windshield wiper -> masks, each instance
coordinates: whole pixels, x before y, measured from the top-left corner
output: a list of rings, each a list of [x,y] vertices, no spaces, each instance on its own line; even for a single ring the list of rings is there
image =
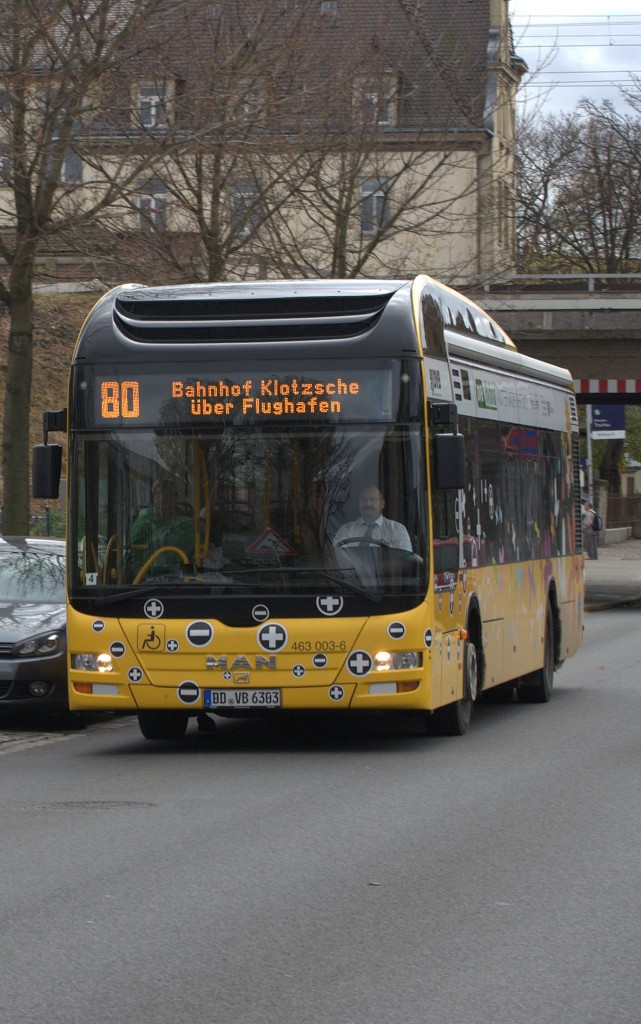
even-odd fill
[[[375,603],[381,602],[383,594],[372,591],[348,579],[342,578],[339,573],[353,573],[353,569],[337,569],[331,572],[316,566],[291,567],[283,566],[257,566],[253,568],[232,569],[234,576],[249,574],[253,575],[269,573],[280,573],[284,575],[306,575],[316,578],[323,578],[329,580],[340,587],[347,589]]]
[[[240,576],[254,576],[262,574],[279,574],[301,576],[328,580],[340,590],[346,590],[363,597],[373,603],[379,603],[384,596],[379,592],[368,589],[346,576],[354,574],[352,569],[339,569],[328,571],[316,566],[296,567],[264,566],[260,567],[231,569],[233,576],[214,571],[196,578],[176,575],[145,580],[137,584],[131,584],[123,589],[95,597],[96,607],[105,607],[133,599],[146,599],[151,596],[172,596],[178,593],[182,596],[210,596],[222,594],[226,591],[236,591],[249,592],[247,584],[233,577]]]
[[[345,579],[336,575],[336,573],[343,572],[350,572],[351,570],[337,570],[334,572],[330,572],[323,570],[318,570],[318,575],[368,599],[374,603],[379,603],[382,599],[383,595],[379,592],[369,590],[355,583],[350,579]]]
[[[104,607],[131,599],[146,598],[150,596],[172,596],[178,593],[182,596],[209,596],[221,593],[228,589],[237,589],[246,590],[245,585],[229,577],[218,580],[207,580],[203,578],[201,583],[192,577],[175,577],[143,581],[137,584],[131,584],[124,589],[101,596],[96,597],[96,606]]]
[[[179,591],[183,594],[185,584],[177,581],[169,582],[154,581],[153,583],[132,584],[123,589],[104,595],[95,598],[97,607],[103,607],[118,603],[129,599],[150,596],[171,594]]]

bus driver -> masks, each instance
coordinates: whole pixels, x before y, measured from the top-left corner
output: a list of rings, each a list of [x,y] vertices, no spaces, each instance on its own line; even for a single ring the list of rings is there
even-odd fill
[[[334,538],[334,546],[362,545],[369,540],[376,546],[383,546],[412,551],[412,546],[408,532],[403,524],[383,516],[385,501],[381,492],[377,486],[369,485],[361,490],[359,496],[359,508],[360,516],[355,520],[344,524],[338,529]]]

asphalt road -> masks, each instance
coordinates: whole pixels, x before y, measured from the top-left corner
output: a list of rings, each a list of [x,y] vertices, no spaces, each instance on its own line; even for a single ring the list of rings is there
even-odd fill
[[[591,613],[582,650],[557,676],[550,705],[481,707],[466,738],[428,738],[408,719],[378,722],[313,721],[270,728],[254,722],[224,723],[215,738],[189,731],[183,743],[165,746],[146,743],[128,718],[93,723],[85,733],[25,732],[0,721],[0,1016],[6,1024],[412,1024],[635,1024],[641,1019],[641,674],[638,668],[638,610]]]

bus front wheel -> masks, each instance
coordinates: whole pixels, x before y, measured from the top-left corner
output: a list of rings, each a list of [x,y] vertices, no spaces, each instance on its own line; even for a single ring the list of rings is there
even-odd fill
[[[477,647],[471,639],[465,645],[465,660],[464,693],[462,698],[437,710],[431,714],[427,714],[426,722],[428,733],[435,735],[448,736],[463,735],[467,733],[470,725],[473,705],[477,698],[478,694],[479,673]]]
[[[141,733],[147,740],[173,740],[180,739],[185,735],[189,716],[183,711],[138,711],[138,720]]]

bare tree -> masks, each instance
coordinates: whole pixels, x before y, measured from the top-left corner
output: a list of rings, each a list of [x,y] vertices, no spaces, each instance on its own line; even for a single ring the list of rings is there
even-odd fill
[[[68,249],[88,275],[120,280],[217,280],[254,274],[399,274],[422,267],[459,277],[512,258],[509,230],[498,247],[495,223],[507,223],[511,183],[510,92],[518,75],[513,65],[504,8],[496,5],[472,5],[462,0],[380,0],[351,4],[297,0],[0,0],[3,30],[0,40],[0,298],[10,315],[3,445],[4,529],[23,533],[28,523],[28,432],[33,340],[33,282],[40,258]]]
[[[149,209],[145,235],[127,229],[133,211],[144,217],[137,191],[122,192],[121,202],[100,220],[104,247],[113,249],[113,238],[117,240],[119,279],[127,266],[145,280],[154,274],[175,281],[217,281],[255,271],[264,265],[263,228],[287,197],[278,193],[304,142],[290,87],[306,54],[299,44],[305,38],[309,3],[266,3],[262,0],[223,0],[215,4],[183,3],[179,32],[181,46],[175,48],[170,61],[158,71],[157,93],[172,85],[164,129],[147,138],[148,151],[153,153],[157,194],[163,217]]]
[[[522,126],[518,134],[520,161],[518,220],[519,269],[523,272],[612,274],[638,272],[641,266],[641,121],[638,116],[622,113],[606,102],[598,105],[584,100],[575,111],[564,115],[552,115]],[[599,467],[601,477],[608,480],[610,493],[620,493],[624,441],[610,440],[605,444]]]
[[[321,109],[328,112],[324,120],[310,112],[307,150],[299,162],[297,180],[289,179],[290,203],[282,208],[288,216],[274,218],[269,222],[270,247],[281,273],[402,276],[420,267],[461,284],[480,275],[504,271],[513,267],[513,98],[523,66],[513,54],[508,21],[486,20],[490,6],[481,5],[471,11],[469,4],[397,0],[393,3],[374,4],[368,21],[350,22],[346,11],[341,33],[333,38],[316,33],[313,44],[331,73],[326,76]]]
[[[159,268],[169,280],[219,280],[253,274],[299,276],[404,274],[422,266],[459,280],[476,275],[490,263],[494,271],[512,268],[513,248],[511,132],[496,131],[493,118],[504,114],[509,90],[489,87],[486,44],[479,45],[478,24],[469,20],[469,5],[442,1],[357,4],[271,3],[222,0],[207,19],[190,17],[189,63],[172,67],[182,86],[174,97],[165,135],[154,138],[166,218],[157,218],[146,238],[123,232],[115,219],[110,226],[118,235],[119,272],[127,265],[141,277]],[[189,126],[190,146],[179,147],[185,126]],[[508,76],[511,69],[496,56],[495,66]],[[501,244],[497,246],[499,220],[505,225]]]
[[[559,272],[624,273],[638,270],[640,265],[639,233],[641,228],[641,119],[622,113],[606,102],[598,105],[583,101],[575,112],[562,115],[551,115],[522,128],[518,135],[520,170],[518,189],[518,231],[519,269],[523,272]]]
[[[454,129],[452,107],[442,107],[438,117],[415,101],[422,84],[416,81],[416,70],[424,56],[409,30],[402,60],[381,45],[378,34],[359,39],[352,31],[323,56],[323,66],[333,69],[321,85],[306,90],[313,99],[306,112],[306,146],[281,174],[278,191],[283,198],[264,230],[273,268],[281,274],[308,276],[322,273],[337,277],[408,273],[408,265],[417,265],[429,252],[429,262],[445,269],[443,238],[451,248],[459,238],[476,239],[477,155],[478,139],[462,147]],[[475,247],[462,244],[470,259],[472,274],[477,270]],[[415,109],[410,119],[405,110],[413,102]],[[271,166],[279,166],[280,156],[271,159]],[[457,261],[456,271],[461,272],[461,259]]]
[[[163,42],[170,33],[173,0],[57,0],[1,0],[0,71],[0,301],[8,308],[10,317],[3,433],[4,532],[27,533],[29,509],[28,454],[34,318],[33,283],[38,256],[63,235],[90,225],[150,164],[150,152],[129,142],[138,133],[131,117],[131,95],[122,87],[142,65],[161,60]],[[111,153],[108,163],[102,160],[96,138],[111,137]],[[109,105],[104,99],[117,97],[119,102]]]

